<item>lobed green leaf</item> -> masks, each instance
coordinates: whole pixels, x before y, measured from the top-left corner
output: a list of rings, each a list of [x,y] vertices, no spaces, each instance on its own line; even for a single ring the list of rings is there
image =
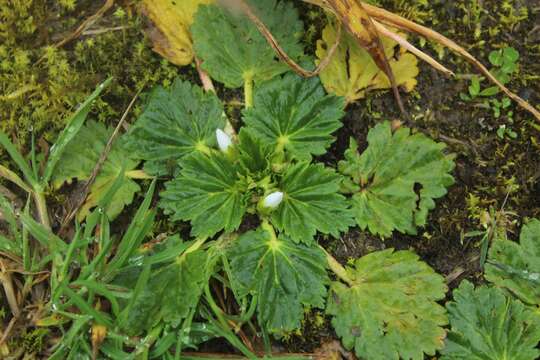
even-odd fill
[[[263,142],[279,151],[284,150],[293,158],[309,160],[312,155],[323,155],[335,139],[331,134],[342,126],[341,119],[344,115],[344,98],[327,95],[317,78],[303,79],[294,74],[286,74],[283,78],[279,77],[264,83],[256,89],[254,97],[254,106],[244,111],[244,120],[247,127],[255,131]]]
[[[441,360],[532,360],[540,358],[540,350],[536,347],[540,341],[540,314],[536,311],[523,305],[519,300],[507,297],[500,289],[483,286],[476,289],[469,281],[463,281],[453,293],[454,301],[447,304],[451,326]]]
[[[339,237],[340,232],[345,231],[355,223],[345,198],[338,193],[341,178],[335,171],[320,164],[310,164],[306,162],[299,162],[287,168],[279,182],[279,188],[284,194],[283,201],[272,214],[271,220],[275,226],[296,242],[311,243],[317,231]]]
[[[249,231],[238,238],[231,246],[228,253],[234,282],[238,284],[240,289],[239,294],[243,296],[250,294],[258,298],[257,308],[259,324],[272,332],[286,332],[299,328],[304,315],[303,306],[323,308],[326,295],[326,285],[329,281],[325,266],[326,262],[325,255],[318,247],[313,245],[309,246],[295,243],[288,238],[282,235],[278,237],[272,232],[260,228],[254,231]]]
[[[205,269],[207,254],[201,250],[180,255],[175,261],[153,270],[137,293],[133,300],[122,326],[130,334],[136,335],[145,330],[149,330],[159,322],[163,321],[175,327],[179,325],[197,305],[205,283],[207,279]]]
[[[152,175],[161,175],[170,174],[177,170],[178,162],[185,156],[194,152],[208,152],[210,148],[216,146],[215,132],[217,128],[225,128],[226,121],[220,100],[212,93],[204,93],[200,87],[178,79],[177,78],[168,90],[157,86],[151,93],[144,111],[139,117],[133,126],[130,132],[129,148],[135,153],[138,158],[145,160],[145,171]]]
[[[194,22],[191,28],[195,52],[202,61],[202,68],[208,72],[211,77],[231,88],[239,88],[246,82],[270,79],[288,70],[288,66],[278,60],[273,50],[250,19],[233,13],[226,9],[217,5],[201,5],[196,13]],[[290,57],[297,60],[302,54],[303,50],[299,40],[302,36],[304,26],[298,17],[298,13],[290,2],[273,0],[249,0],[248,3],[257,14],[262,22],[266,25],[276,40]]]
[[[489,251],[488,260],[485,269],[485,278],[496,285],[507,289],[525,303],[531,305],[540,305],[540,221],[533,218],[530,222],[524,225],[521,231],[519,244],[515,242],[501,238],[495,239]]]
[[[237,165],[230,160],[226,155],[220,152],[213,152],[208,156],[198,151],[182,159],[182,170],[179,176],[165,184],[166,190],[161,193],[160,205],[164,210],[166,214],[170,214],[172,220],[180,220],[191,221],[192,227],[191,235],[199,237],[210,237],[222,230],[229,232],[237,229],[247,208],[248,195],[239,176]]]
[[[345,160],[339,162],[339,171],[349,177],[347,185],[353,189],[352,206],[358,225],[363,229],[368,228],[371,233],[389,237],[393,230],[416,235],[416,227],[425,226],[428,212],[436,206],[434,200],[445,195],[447,187],[453,184],[454,180],[450,173],[454,167],[452,156],[444,154],[445,144],[435,142],[421,133],[411,134],[409,128],[400,128],[393,133],[389,122],[385,122],[372,128],[368,135],[369,147],[360,155],[357,150],[357,143],[352,139],[350,147],[345,153]]]
[[[426,264],[418,260],[418,256],[409,251],[395,251],[389,249],[369,254],[355,261],[354,268],[347,268],[346,273],[351,282],[347,285],[337,281],[332,283],[327,312],[333,316],[332,324],[346,348],[354,348],[358,357],[373,360],[424,359],[424,353],[432,355],[444,345],[445,331],[442,327],[447,323],[446,310],[435,302],[444,298],[447,289],[443,277],[437,274]]]
[[[113,185],[117,188],[106,210],[107,215],[111,218],[116,217],[124,207],[133,201],[134,194],[140,190],[139,185],[129,177],[129,171],[135,169],[139,163],[126,148],[126,137],[118,137],[115,141],[92,186],[88,198],[78,214],[79,219],[86,217],[91,209],[101,203]],[[67,144],[52,176],[53,187],[59,188],[62,184],[73,180],[84,181],[89,179],[114,129],[97,122],[90,121],[82,127],[74,140]],[[115,181],[121,181],[121,183],[115,185]]]

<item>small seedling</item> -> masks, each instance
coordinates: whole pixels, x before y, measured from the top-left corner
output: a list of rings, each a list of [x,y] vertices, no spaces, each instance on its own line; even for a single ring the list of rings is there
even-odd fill
[[[513,48],[510,47],[491,52],[489,56],[489,60],[492,65],[491,73],[504,85],[510,82],[513,76],[518,70],[519,53]],[[468,94],[464,93],[460,93],[460,98],[464,101],[471,101],[479,97],[490,97],[500,93],[500,88],[493,86],[483,89],[481,87],[481,83],[484,79],[483,77],[473,76],[470,84],[468,88]]]

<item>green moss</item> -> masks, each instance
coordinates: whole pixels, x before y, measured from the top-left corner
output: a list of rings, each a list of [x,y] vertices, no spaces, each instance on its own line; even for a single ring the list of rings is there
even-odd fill
[[[113,84],[95,106],[93,113],[101,121],[116,122],[138,89],[146,89],[158,84],[168,85],[179,73],[180,69],[164,60],[151,50],[151,45],[143,32],[143,22],[132,8],[114,7],[93,25],[91,34],[84,35],[57,49],[53,44],[66,37],[86,18],[96,11],[96,7],[90,2],[63,1],[46,9],[42,1],[23,0],[0,6],[0,78],[0,129],[10,135],[21,147],[27,144],[32,130],[49,142],[54,140],[58,131],[64,127],[67,118],[80,102],[84,100],[97,84],[109,76],[115,77]]]

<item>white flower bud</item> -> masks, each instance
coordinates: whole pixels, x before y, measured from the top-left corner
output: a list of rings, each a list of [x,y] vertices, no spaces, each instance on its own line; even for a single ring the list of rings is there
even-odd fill
[[[219,147],[221,151],[226,152],[232,144],[232,142],[231,137],[224,132],[224,131],[220,129],[216,129],[216,136],[218,144]]]
[[[282,201],[284,196],[283,192],[277,191],[266,196],[263,201],[263,207],[272,209],[277,208]]]

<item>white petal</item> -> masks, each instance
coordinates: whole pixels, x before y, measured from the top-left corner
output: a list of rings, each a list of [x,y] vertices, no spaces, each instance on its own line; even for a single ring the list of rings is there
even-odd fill
[[[219,129],[216,129],[216,136],[218,144],[219,147],[221,151],[226,152],[231,145],[232,145],[232,141],[230,136],[226,134],[223,130]]]
[[[278,191],[270,194],[265,197],[263,202],[263,206],[267,208],[276,208],[282,201],[284,196],[283,192]]]

